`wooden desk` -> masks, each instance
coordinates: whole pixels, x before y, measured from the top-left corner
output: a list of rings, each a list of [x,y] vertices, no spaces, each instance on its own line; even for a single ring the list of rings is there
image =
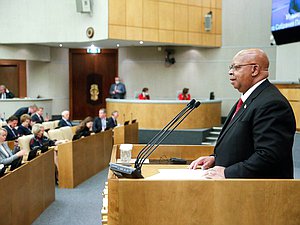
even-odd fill
[[[134,123],[132,124],[119,126],[114,128],[114,144],[121,144],[126,143],[133,144],[138,143],[138,123]]]
[[[134,179],[118,179],[109,171],[108,180],[108,225],[135,225],[139,224],[148,225],[158,224],[163,225],[194,225],[199,224],[222,225],[287,225],[300,225],[300,180],[240,179],[214,180],[156,180]],[[201,146],[196,146],[193,148],[186,148],[186,146],[165,146],[160,149],[155,158],[162,154],[167,154],[167,157],[173,157],[181,156],[187,159],[192,159],[202,155],[207,155],[207,149],[202,151]],[[182,166],[168,165],[144,165],[142,169],[143,175],[147,177],[156,173],[159,168],[182,168]],[[112,162],[118,155],[118,146],[114,146],[112,154]]]
[[[50,150],[44,153],[1,178],[0,179],[0,224],[13,225],[29,225],[55,200],[54,159],[53,154],[54,156],[53,150]]]
[[[169,100],[139,100],[117,99],[106,99],[107,107],[107,113],[111,115],[111,111],[118,110],[121,116],[118,119],[119,122],[124,123],[124,120],[129,120],[136,119],[139,123],[139,128],[146,129],[160,129],[163,127],[185,107],[189,101]],[[209,128],[215,126],[219,126],[221,123],[221,101],[217,100],[203,100],[201,105],[192,112],[178,127],[178,129],[186,129]]]
[[[110,130],[108,131],[102,132],[71,142],[66,143],[58,146],[58,156],[59,178],[59,188],[73,188],[107,167],[109,163],[111,155],[112,143],[112,131]]]

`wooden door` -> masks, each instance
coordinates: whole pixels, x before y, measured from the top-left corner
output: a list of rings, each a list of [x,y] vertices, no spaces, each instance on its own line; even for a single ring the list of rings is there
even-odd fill
[[[22,98],[27,96],[27,91],[26,86],[27,88],[26,81],[26,61],[22,60],[0,60],[0,85],[5,85],[15,96],[16,97],[20,97]]]
[[[114,77],[117,76],[118,66],[118,51],[114,49],[102,49],[100,54],[87,54],[85,49],[70,49],[70,115],[72,120],[79,120],[83,119],[87,116],[91,116],[93,117],[97,116],[100,108],[106,108],[106,104],[105,100],[109,95],[109,90],[110,86],[114,81]]]

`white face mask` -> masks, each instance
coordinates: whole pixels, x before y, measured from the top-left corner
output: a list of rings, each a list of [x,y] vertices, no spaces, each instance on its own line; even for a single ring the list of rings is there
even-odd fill
[[[115,81],[116,84],[119,84],[121,82],[119,81]]]

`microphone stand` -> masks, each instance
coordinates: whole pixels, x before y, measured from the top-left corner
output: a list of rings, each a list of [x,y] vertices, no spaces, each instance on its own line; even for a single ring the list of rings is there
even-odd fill
[[[179,112],[165,127],[153,137],[139,153],[135,162],[135,168],[122,165],[114,163],[110,163],[110,168],[114,173],[114,174],[120,178],[122,177],[131,178],[143,178],[142,174],[141,173],[141,168],[143,164],[147,157],[149,157],[157,148],[181,123],[191,112],[201,104],[198,100],[198,102],[194,99],[188,103],[186,107]],[[173,127],[172,129],[170,128]]]

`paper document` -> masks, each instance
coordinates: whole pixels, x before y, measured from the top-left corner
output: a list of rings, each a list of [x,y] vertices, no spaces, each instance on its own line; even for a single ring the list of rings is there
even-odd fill
[[[145,178],[145,179],[152,180],[202,180],[207,178],[203,177],[205,171],[200,169],[196,170],[186,169],[159,169],[159,173],[154,175],[150,177]]]

